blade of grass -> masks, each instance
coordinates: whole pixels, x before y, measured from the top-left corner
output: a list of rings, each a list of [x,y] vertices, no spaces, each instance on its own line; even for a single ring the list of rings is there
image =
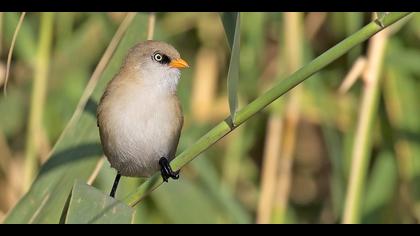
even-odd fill
[[[234,41],[235,37],[235,33],[238,19],[239,19],[239,12],[223,12],[222,14],[221,12],[221,17],[222,21],[225,31],[228,42],[228,45],[231,51],[233,50]]]
[[[19,37],[16,41],[14,53],[17,56],[23,61],[29,65],[34,67],[36,58],[37,46],[36,34],[34,30],[30,24],[22,24],[19,33]],[[6,44],[11,44],[11,40],[18,24],[21,15],[17,12],[8,12],[4,14],[4,36],[3,41],[4,40]]]
[[[20,17],[15,31],[13,35],[12,42],[9,51],[7,61],[6,71],[4,77],[4,84],[3,91],[5,96],[7,96],[7,86],[10,69],[13,51],[17,37],[18,34],[20,30],[20,28],[23,22],[26,12],[23,12]],[[0,48],[1,46],[1,40],[0,42]],[[0,52],[1,54],[1,50]]]
[[[2,52],[3,47],[2,49],[2,47],[4,34],[3,31],[4,17],[4,13],[2,12],[0,12],[0,56]],[[0,80],[1,82],[1,78]]]
[[[273,219],[275,223],[286,223],[286,218],[290,189],[292,178],[292,170],[293,164],[298,122],[299,121],[301,88],[296,88],[293,94],[290,94],[284,111],[285,115],[283,122],[283,141],[278,163],[277,170],[277,175],[275,195],[275,200],[273,214]],[[303,47],[304,43],[303,17],[302,13],[293,12],[289,12],[283,14],[284,20],[284,47],[285,57],[288,58],[286,64],[286,71],[289,75],[302,66],[303,60]]]
[[[362,57],[359,57],[354,63],[353,65],[343,80],[338,90],[339,93],[342,94],[346,93],[354,84],[357,80],[362,74],[365,69],[366,63],[366,58]]]
[[[271,222],[273,205],[275,192],[276,188],[277,164],[279,157],[280,153],[281,135],[283,129],[283,125],[282,120],[279,113],[273,110],[273,114],[270,115],[267,125],[266,132],[266,138],[263,157],[263,163],[261,181],[261,187],[258,205],[256,220],[256,224],[267,224]]]
[[[223,13],[222,18],[223,23],[225,30],[229,43],[231,49],[231,53],[227,80],[228,96],[229,105],[232,122],[235,126],[235,118],[238,104],[238,98],[237,91],[239,76],[240,47],[240,13],[236,12],[232,12],[230,13]]]
[[[80,181],[76,181],[73,187],[69,203],[64,222],[66,224],[128,224],[132,222],[134,214],[134,210],[126,205],[107,195],[106,195],[97,189],[90,186]]]
[[[398,191],[397,190],[397,166],[395,158],[393,154],[388,150],[379,153],[376,161],[374,166],[373,166],[371,175],[368,180],[366,184],[366,193],[362,204],[363,208],[362,212],[363,218],[363,223],[379,223],[383,222],[381,218],[385,217],[383,213],[379,214],[385,210],[386,206],[391,204],[392,199]]]
[[[66,216],[64,222],[66,224],[128,224],[132,222],[134,210],[126,205],[107,195],[95,188],[80,181],[75,181],[74,187],[73,187]]]
[[[238,126],[263,109],[288,91],[331,63],[357,45],[363,42],[382,30],[386,27],[409,15],[409,13],[391,13],[384,18],[384,27],[379,26],[376,22],[372,22],[353,34],[322,54],[311,62],[294,73],[286,79],[281,81],[272,88],[237,112],[236,121],[236,125]],[[206,134],[200,138],[197,142],[177,156],[171,163],[171,167],[176,171],[194,159],[202,152],[206,150],[219,140],[236,128],[232,126],[230,117],[217,125]],[[140,202],[146,195],[161,185],[163,181],[159,173],[156,173],[131,194],[126,197],[124,201],[131,206],[133,206]]]
[[[381,73],[388,37],[388,31],[384,31],[374,36],[370,41],[368,56],[366,80],[365,82],[357,126],[352,153],[352,161],[349,181],[347,191],[343,216],[343,223],[359,223],[361,218],[361,202],[364,192],[364,186],[367,173],[369,160],[370,160],[372,133],[374,126],[378,107],[379,89],[381,81]]]
[[[275,193],[273,216],[273,222],[282,224],[286,222],[286,217],[288,209],[288,204],[293,174],[292,172],[293,168],[294,156],[298,122],[299,122],[299,93],[294,93],[286,105],[285,111],[285,116],[283,122],[283,126],[284,128],[282,133],[283,139],[280,155],[276,158],[279,158],[277,166]]]
[[[394,130],[394,140],[392,145],[394,149],[398,165],[399,193],[399,198],[401,202],[398,207],[398,210],[405,213],[399,218],[400,222],[406,223],[419,222],[420,216],[418,208],[418,204],[420,197],[420,189],[418,184],[418,180],[420,175],[420,163],[418,158],[420,155],[420,125],[418,118],[420,115],[418,103],[420,96],[418,92],[418,88],[417,77],[410,74],[408,69],[400,65],[402,64],[395,62],[400,59],[410,57],[411,50],[401,53],[402,48],[396,44],[400,40],[397,38],[392,38],[389,45],[390,53],[388,57],[387,77],[384,83],[384,97],[387,115]],[[397,58],[392,58],[396,56],[397,54]]]
[[[39,142],[40,138],[39,134],[43,131],[43,113],[47,90],[48,71],[49,69],[52,40],[53,31],[54,13],[41,13],[40,20],[40,29],[38,49],[32,90],[30,112],[29,117],[27,137],[26,141],[25,160],[24,187],[25,192],[28,190],[38,170],[38,162],[37,157],[39,153],[40,144]]]

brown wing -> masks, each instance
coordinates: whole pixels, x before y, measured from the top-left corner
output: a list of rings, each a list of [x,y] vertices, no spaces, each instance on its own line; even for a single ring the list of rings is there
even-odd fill
[[[100,99],[96,113],[97,121],[97,125],[99,128],[101,121],[100,122],[101,117],[101,113],[104,102],[109,95],[112,88],[113,87],[117,86],[118,82],[118,81],[122,81],[118,78],[122,77],[127,70],[124,66],[124,62],[118,73],[114,75],[114,77],[109,81],[108,82],[104,92]]]
[[[176,117],[178,117],[178,123],[175,128],[177,130],[175,131],[176,135],[174,138],[175,139],[173,143],[174,144],[171,151],[170,158],[171,159],[173,159],[175,157],[177,149],[179,142],[180,137],[184,119],[183,115],[182,108],[177,97],[173,100],[176,101],[174,105],[175,105],[174,107],[176,108],[174,112],[176,113]]]
[[[114,80],[110,80],[112,81],[109,81],[102,96],[101,97],[99,102],[98,105],[96,113],[97,123],[97,127],[99,127],[101,116],[100,118],[101,114],[102,108],[104,101],[109,94],[109,88],[111,84],[111,82]]]

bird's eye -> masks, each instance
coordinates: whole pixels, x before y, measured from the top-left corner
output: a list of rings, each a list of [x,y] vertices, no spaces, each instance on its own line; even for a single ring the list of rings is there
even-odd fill
[[[162,61],[163,58],[161,54],[157,53],[154,55],[154,60],[158,62]]]

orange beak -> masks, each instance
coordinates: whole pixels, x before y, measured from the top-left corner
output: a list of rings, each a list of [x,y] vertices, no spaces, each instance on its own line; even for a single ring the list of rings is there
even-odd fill
[[[184,68],[188,68],[189,66],[187,62],[180,58],[176,59],[172,59],[169,65],[169,66],[173,68],[180,68],[178,69]]]

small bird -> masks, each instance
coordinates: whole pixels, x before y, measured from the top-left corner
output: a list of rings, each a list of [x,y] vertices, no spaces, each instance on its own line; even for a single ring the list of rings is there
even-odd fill
[[[173,46],[161,41],[148,40],[137,44],[129,50],[119,71],[108,84],[100,100],[97,111],[97,123],[104,153],[113,168],[117,169],[117,174],[110,195],[114,197],[121,176],[142,177],[149,177],[160,169],[163,180],[167,182],[169,178],[179,179],[179,170],[174,172],[168,163],[174,158],[179,140],[183,122],[182,109],[177,94],[177,86],[180,79],[180,69],[189,67],[188,63],[181,58],[179,53]]]

